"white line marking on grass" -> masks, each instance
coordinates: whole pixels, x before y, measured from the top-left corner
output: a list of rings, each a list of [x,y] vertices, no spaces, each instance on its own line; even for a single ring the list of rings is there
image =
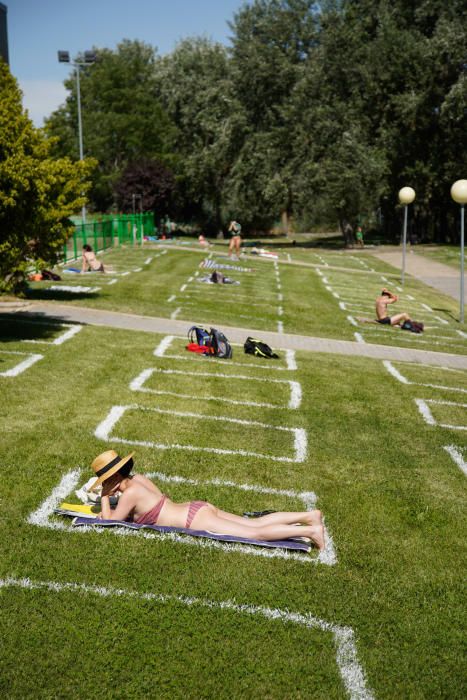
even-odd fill
[[[322,271],[318,268],[317,267],[316,272],[320,277],[323,277],[323,275]]]
[[[325,541],[325,548],[319,553],[317,558],[312,558],[307,554],[279,549],[264,549],[243,544],[227,543],[214,540],[205,540],[177,533],[153,533],[142,531],[131,531],[123,527],[112,529],[112,533],[121,536],[137,534],[145,539],[168,540],[173,542],[192,545],[210,549],[219,549],[228,553],[236,552],[244,554],[269,558],[279,558],[298,561],[302,563],[313,564],[319,563],[330,566],[337,564],[337,557],[332,538],[325,525],[324,529]],[[104,530],[88,527],[78,528],[68,525],[62,521],[51,519],[55,510],[69,495],[78,486],[81,470],[77,469],[65,474],[50,496],[28,517],[27,522],[37,526],[74,533],[84,533],[96,532],[100,533]],[[195,485],[212,485],[262,493],[286,496],[302,500],[305,510],[312,510],[316,508],[317,498],[315,492],[298,492],[248,484],[241,484],[216,478],[204,482],[175,475],[169,475],[159,472],[150,472],[146,474],[150,478],[156,477],[160,481],[176,483],[185,483]]]
[[[400,292],[403,292],[403,288],[399,286],[396,286],[396,290]]]
[[[137,268],[136,268],[132,271],[136,273],[137,272],[143,271],[141,270],[144,268],[139,267]]]
[[[277,332],[279,333],[283,333],[284,331],[283,327],[283,323],[282,321],[278,321],[277,324]]]
[[[7,377],[16,377],[45,356],[41,354],[34,354],[12,351],[8,351],[0,350],[0,353],[5,354],[21,355],[26,356],[26,359],[16,365],[11,369],[0,372],[0,376]]]
[[[47,527],[53,529],[61,530],[68,529],[64,522],[48,520],[54,511],[65,498],[77,487],[80,476],[80,470],[76,469],[69,472],[63,476],[58,486],[54,488],[50,496],[40,505],[38,509],[29,515],[26,522],[41,527]]]
[[[149,265],[152,261],[153,258],[152,257],[148,257],[144,262],[145,265]]]
[[[467,477],[467,462],[464,460],[463,455],[460,450],[467,448],[462,448],[452,445],[444,446],[443,449],[448,452],[451,457],[464,474]]]
[[[199,270],[194,273],[194,277],[198,277],[199,275]]]
[[[172,335],[168,335],[163,338],[155,349],[153,355],[158,357],[162,357],[170,346],[175,337]]]
[[[181,311],[181,307],[177,307],[172,313],[170,317],[172,319],[176,319],[176,318]]]
[[[278,301],[282,302],[283,300],[283,294],[279,293],[278,296]]]
[[[426,400],[415,398],[415,402],[422,416],[427,424],[440,427],[457,430],[467,430],[467,426],[461,425],[455,425],[440,423],[434,418],[428,405],[429,404],[441,405],[456,406],[464,408],[467,408],[467,404],[445,401],[430,399],[424,399]]]
[[[193,280],[194,279],[192,275],[191,277],[188,278],[187,283],[191,283]]]
[[[145,603],[152,602],[156,604],[176,604],[185,607],[233,612],[242,616],[256,616],[270,621],[297,625],[307,629],[315,629],[332,634],[336,650],[336,661],[342,681],[350,700],[373,700],[374,696],[367,683],[364,671],[358,660],[354,630],[350,627],[341,626],[316,617],[309,613],[292,612],[286,609],[272,608],[251,604],[239,604],[227,599],[218,601],[201,598],[149,592],[142,593],[134,590],[99,586],[73,582],[45,581],[7,577],[0,580],[0,588],[21,588],[27,590],[41,590],[52,593],[70,592],[80,594],[87,594],[105,598],[115,598],[139,600]]]
[[[35,339],[25,339],[21,341],[23,342],[39,344],[56,345],[60,345],[68,340],[82,330],[82,325],[62,324],[61,323],[61,327],[67,327],[69,330],[64,331],[62,334],[52,341],[39,340]]]
[[[225,374],[218,372],[189,372],[181,370],[153,368],[149,368],[144,370],[134,379],[130,382],[129,387],[132,391],[141,391],[147,393],[151,393],[178,396],[183,396],[186,398],[196,398],[196,396],[188,396],[172,392],[149,389],[144,387],[145,382],[155,373],[171,375],[177,375],[199,377],[214,377],[223,379],[234,380],[245,380],[249,382],[262,382],[288,385],[290,392],[290,398],[287,407],[290,409],[296,409],[300,406],[302,397],[302,392],[300,383],[295,381],[279,379],[253,377],[246,375]],[[261,406],[273,408],[283,408],[284,404],[276,404],[227,399],[223,397],[209,396],[198,396],[203,399],[223,401],[235,404],[246,405]]]
[[[389,281],[385,276],[381,276],[380,279],[384,282],[389,283]]]
[[[433,309],[431,307],[424,303],[419,304],[425,309],[428,311],[433,313]]]
[[[183,284],[180,289],[180,292],[184,292],[187,286],[187,284]]]
[[[163,250],[160,254],[160,255],[164,255],[167,254],[167,250]]]
[[[438,316],[434,316],[434,318],[441,322],[441,323],[445,325],[449,325],[449,322],[446,320]]]
[[[78,286],[60,285],[53,285],[44,290],[49,292],[50,290],[57,291],[64,291],[72,293],[93,293],[99,291],[102,287],[93,287],[77,285]]]
[[[277,310],[278,315],[281,316],[283,315],[283,309],[280,305]]]
[[[361,334],[357,332],[355,332],[354,335],[355,338],[358,343],[360,343],[365,344],[366,342]]]
[[[171,295],[167,300],[170,304],[172,302],[176,299],[176,295]]]
[[[415,301],[415,298],[411,295],[407,294],[406,297],[408,299],[412,301]]]
[[[286,350],[286,359],[287,369],[293,371],[297,369],[296,359],[296,355],[294,350]],[[283,369],[281,368],[275,368],[278,369]]]
[[[388,326],[387,330],[383,327],[376,326],[365,328],[365,334],[372,333],[387,334],[389,338],[391,336],[398,340],[415,342],[418,344],[425,344],[452,347],[457,347],[460,345],[464,345],[463,341],[449,336],[430,334],[425,335],[430,339],[423,339],[420,335],[404,331],[398,326]],[[433,340],[435,338],[443,340],[445,342],[440,342]]]
[[[108,286],[115,284],[118,281],[115,277],[114,279],[111,279],[108,283],[107,282]]]
[[[218,454],[231,454],[256,457],[278,462],[299,463],[305,461],[307,454],[307,437],[306,430],[302,428],[292,428],[267,424],[257,421],[251,421],[221,416],[213,416],[197,413],[168,410],[156,408],[148,408],[136,405],[114,405],[110,410],[106,418],[99,424],[94,433],[95,437],[107,442],[111,441],[126,444],[131,444],[163,450],[174,449],[190,451],[199,451]],[[267,429],[293,433],[295,457],[275,456],[243,450],[236,450],[197,446],[189,444],[184,445],[176,443],[157,443],[150,441],[140,441],[124,439],[111,435],[112,430],[127,410],[137,410],[185,418],[198,418],[203,421],[213,421],[261,427]]]
[[[126,271],[126,272],[121,273],[122,278],[123,276],[127,276],[130,275],[130,271]]]
[[[344,311],[347,310],[347,307],[345,303],[343,302],[339,302],[339,308]]]
[[[460,330],[456,330],[457,333],[463,338],[467,338],[467,334]]]
[[[357,327],[358,327],[358,324],[354,317],[350,315],[348,315],[347,318],[348,321],[353,325]]]
[[[404,384],[410,385],[425,386],[430,388],[467,393],[467,389],[464,389],[460,387],[450,387],[450,386],[434,384],[430,383],[416,382],[409,380],[405,377],[394,367],[390,361],[383,361],[383,364],[391,375],[400,382]],[[446,371],[446,368],[449,372],[449,368],[436,367],[437,370]]]

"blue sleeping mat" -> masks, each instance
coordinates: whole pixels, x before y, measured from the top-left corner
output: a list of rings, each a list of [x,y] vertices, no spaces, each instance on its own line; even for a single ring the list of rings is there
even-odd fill
[[[253,539],[213,533],[206,531],[155,525],[151,524],[139,524],[127,521],[109,520],[100,520],[96,518],[84,517],[77,517],[72,520],[74,526],[122,527],[126,527],[132,529],[148,529],[162,533],[178,533],[188,535],[192,537],[199,537],[212,539],[225,542],[246,544],[271,548],[277,548],[309,552],[311,548],[311,544],[307,542],[291,539],[272,541],[261,541]]]

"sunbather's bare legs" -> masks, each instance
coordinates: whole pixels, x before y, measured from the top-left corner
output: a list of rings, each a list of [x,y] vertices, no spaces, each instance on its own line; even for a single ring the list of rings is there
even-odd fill
[[[398,314],[391,316],[391,325],[402,325],[405,321],[410,320],[411,320],[409,315],[406,312]]]
[[[278,540],[301,536],[310,538],[320,550],[324,548],[324,528],[321,522],[316,523],[316,519],[320,519],[320,511],[284,513],[273,513],[251,521],[220,510],[210,504],[205,507],[201,508],[195,516],[191,526],[194,529],[203,529],[215,533],[268,541]],[[297,527],[298,522],[307,523]]]

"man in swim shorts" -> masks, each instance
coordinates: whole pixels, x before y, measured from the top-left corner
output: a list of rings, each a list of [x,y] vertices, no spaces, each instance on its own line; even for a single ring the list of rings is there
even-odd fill
[[[398,325],[402,326],[407,321],[412,321],[409,315],[405,312],[390,316],[388,313],[387,306],[398,301],[398,296],[392,293],[384,287],[380,295],[376,299],[376,308],[377,322],[383,325],[389,325],[393,326]]]

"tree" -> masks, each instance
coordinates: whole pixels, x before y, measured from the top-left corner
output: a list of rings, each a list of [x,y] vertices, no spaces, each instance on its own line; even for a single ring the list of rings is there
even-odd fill
[[[138,210],[140,205],[143,211],[154,211],[159,218],[172,211],[175,192],[175,180],[173,174],[162,163],[145,159],[128,165],[123,172],[115,185],[114,196],[120,211],[131,212],[136,203]],[[136,201],[134,195],[139,195]]]
[[[28,270],[34,262],[40,266],[54,264],[60,256],[62,247],[73,227],[68,217],[76,213],[85,201],[84,194],[89,186],[87,179],[93,167],[92,161],[74,163],[67,158],[57,159],[50,156],[51,144],[40,129],[35,129],[22,106],[21,93],[6,64],[0,60],[0,290],[17,289],[22,283]]]
[[[141,158],[156,159],[170,166],[173,162],[173,153],[176,131],[156,98],[155,67],[155,50],[142,42],[125,40],[113,51],[109,49],[96,49],[97,63],[81,68],[81,94],[82,116],[85,152],[98,161],[90,197],[95,209],[104,211],[113,205],[113,186],[127,165]],[[78,158],[78,153],[76,80],[73,74],[64,82],[70,93],[64,106],[58,109],[45,124],[48,133],[58,137],[57,154]]]

